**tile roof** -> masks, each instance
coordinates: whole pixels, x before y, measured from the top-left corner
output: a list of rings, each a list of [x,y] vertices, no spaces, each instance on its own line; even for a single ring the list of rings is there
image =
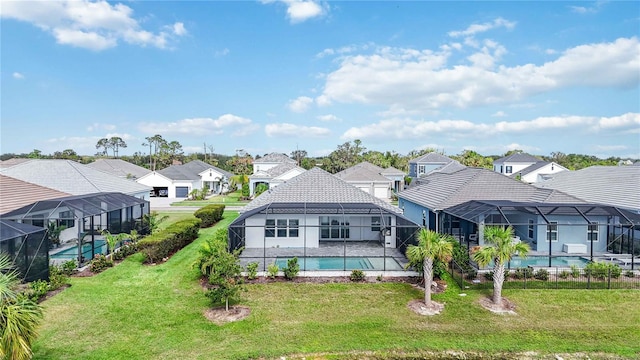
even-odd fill
[[[640,167],[636,166],[594,166],[575,171],[566,171],[555,174],[551,179],[534,184],[540,188],[549,189],[556,189],[586,200],[590,202],[605,204],[618,207],[640,211]]]
[[[151,190],[150,187],[103,172],[71,160],[32,160],[4,169],[0,169],[0,174],[8,176],[24,181],[60,191],[66,193],[73,195],[81,195],[102,192],[119,192],[127,194],[135,194]]]
[[[398,176],[402,175],[402,176],[406,175],[406,173],[393,167],[389,167],[387,168],[382,170],[381,174],[383,175],[394,176]]]
[[[6,168],[25,162],[33,160],[34,159],[26,158],[11,158],[11,159],[0,161],[0,169],[2,168]]]
[[[479,168],[467,168],[451,174],[439,173],[434,173],[422,178],[420,185],[399,193],[398,197],[424,206],[433,210],[440,210],[472,200],[506,200],[526,202],[582,203],[582,200],[559,191],[539,188],[510,178],[487,169]]]
[[[199,160],[194,160],[185,164],[179,165],[172,165],[156,172],[172,180],[188,180],[192,181],[201,180],[200,173],[209,169],[212,169],[230,178],[233,174],[214,166]]]
[[[339,172],[333,175],[345,181],[350,182],[383,182],[388,183],[392,181],[380,174],[384,170],[382,168],[367,162],[362,162],[351,167]]]
[[[400,209],[385,202],[351,185],[331,174],[319,168],[316,167],[296,177],[282,184],[263,193],[248,204],[242,210],[243,213],[271,203],[288,203],[305,204],[318,203],[325,204],[354,203],[373,204],[391,212],[401,214]]]
[[[151,172],[151,170],[145,168],[120,159],[98,159],[93,162],[86,165],[97,170],[103,171],[123,178],[134,179],[139,178]]]
[[[282,153],[271,153],[253,161],[255,163],[292,163],[297,164],[297,162],[286,155]]]
[[[3,214],[41,200],[45,200],[59,198],[71,195],[71,194],[27,182],[7,176],[0,175],[0,214]]]
[[[444,155],[440,154],[436,152],[430,152],[419,157],[409,160],[409,163],[448,163],[454,161],[456,161]]]
[[[513,153],[513,154],[494,160],[494,163],[516,162],[517,163],[535,163],[541,161],[540,159],[529,154],[525,153]]]
[[[538,161],[538,162],[510,175],[509,176],[513,178],[517,177],[519,175],[524,176],[545,166],[551,164],[551,162],[545,161]]]

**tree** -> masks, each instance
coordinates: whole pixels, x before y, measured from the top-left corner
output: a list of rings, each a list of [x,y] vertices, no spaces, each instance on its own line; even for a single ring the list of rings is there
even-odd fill
[[[231,172],[237,175],[249,175],[253,173],[253,160],[251,156],[245,153],[245,156],[239,157],[240,156],[235,156],[231,159],[226,162],[231,168]]]
[[[59,225],[54,221],[52,221],[47,224],[47,235],[50,242],[50,245],[59,245],[60,243],[60,236],[62,232],[63,231],[68,227],[64,225]]]
[[[55,159],[62,159],[77,160],[79,157],[77,153],[72,149],[66,149],[61,152],[59,151],[54,152],[53,157]]]
[[[265,184],[265,183],[261,183],[257,185],[254,192],[254,196],[256,197],[258,196],[269,189],[268,185]]]
[[[505,228],[501,226],[487,226],[484,230],[484,237],[486,246],[478,247],[473,250],[473,259],[481,266],[485,266],[494,260],[493,277],[494,287],[492,300],[494,304],[502,306],[502,298],[501,293],[504,280],[505,266],[515,255],[526,257],[530,249],[526,243],[513,241],[513,228],[510,226]]]
[[[110,147],[112,148],[114,155],[115,158],[118,158],[119,150],[119,148],[126,148],[127,146],[126,142],[120,137],[114,136],[115,137],[111,137],[108,141]]]
[[[157,212],[153,211],[152,212],[143,216],[143,223],[146,223],[148,227],[149,233],[153,233],[158,230],[160,224],[168,219],[169,217],[168,215],[160,216]]]
[[[303,160],[307,158],[307,151],[303,150],[295,150],[291,152],[290,157],[295,160],[296,160],[298,166],[302,166]]]
[[[483,156],[476,152],[472,150],[465,150],[461,153],[453,157],[457,160],[462,164],[466,166],[493,169],[493,162],[491,158]]]
[[[34,149],[34,150],[26,156],[29,158],[34,159],[38,159],[42,158],[42,152],[39,150],[38,149]]]
[[[122,242],[123,241],[131,238],[129,234],[126,233],[112,234],[107,230],[103,230],[102,235],[106,237],[105,238],[108,248],[109,253],[113,253],[117,244]]]
[[[96,144],[96,149],[101,150],[99,149],[103,149],[102,152],[103,155],[108,156],[108,150],[110,147],[109,139],[105,138],[101,138]]]
[[[431,305],[431,286],[433,279],[433,264],[436,259],[441,261],[448,262],[452,256],[453,250],[453,245],[448,239],[448,235],[442,234],[422,228],[418,235],[419,241],[418,245],[410,245],[407,249],[406,256],[412,263],[422,262],[425,285],[425,296],[424,301],[427,306]]]
[[[150,151],[149,155],[150,159],[149,166],[151,170],[155,171],[157,163],[157,156],[161,147],[166,141],[161,135],[157,134],[151,137],[145,137],[146,143],[142,144],[145,146],[147,145],[150,147]]]
[[[363,143],[357,139],[352,142],[347,142],[341,145],[327,157],[323,159],[322,165],[325,170],[331,173],[336,173],[362,162],[362,153],[367,149],[360,145]]]
[[[37,327],[40,323],[43,316],[41,307],[37,303],[25,296],[20,295],[14,290],[19,282],[19,274],[14,270],[12,270],[12,263],[8,255],[0,253],[0,359],[13,359],[18,360],[31,358],[32,354],[31,346],[37,336]]]

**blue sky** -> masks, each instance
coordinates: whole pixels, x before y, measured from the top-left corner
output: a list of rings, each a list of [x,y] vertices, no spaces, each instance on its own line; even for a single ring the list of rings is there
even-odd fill
[[[72,148],[80,154],[94,155],[96,142],[103,137],[120,136],[130,145],[119,153],[145,152],[144,137],[156,134],[181,143],[186,152],[201,151],[205,142],[218,153],[233,154],[240,148],[254,155],[303,149],[313,156],[326,155],[343,142],[360,139],[367,149],[403,153],[429,146],[453,155],[470,148],[486,155],[520,149],[543,156],[554,151],[640,158],[640,2],[476,2],[250,1],[233,2],[211,1],[61,1],[33,2],[1,0],[1,152],[29,152],[35,148],[47,153]]]

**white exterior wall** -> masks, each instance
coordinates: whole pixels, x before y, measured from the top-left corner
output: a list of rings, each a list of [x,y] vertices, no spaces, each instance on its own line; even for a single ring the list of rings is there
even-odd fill
[[[255,174],[260,171],[265,171],[270,169],[278,165],[280,165],[280,163],[254,163],[253,166],[253,174]]]
[[[515,174],[528,167],[534,164],[534,162],[523,163],[517,162],[506,162],[504,163],[494,163],[494,171],[508,176],[514,174]],[[506,172],[507,165],[512,167],[512,171],[509,173]]]
[[[227,189],[220,189],[220,183],[222,179],[223,179],[225,175],[216,171],[212,169],[211,170],[207,170],[199,174],[201,178],[200,185],[200,189],[204,188],[205,185],[209,185],[210,191],[214,193],[219,193]]]
[[[567,171],[567,169],[559,165],[554,163],[550,163],[543,167],[524,176],[523,176],[521,180],[530,183],[541,181],[540,175],[544,175],[553,174],[564,171]]]
[[[202,184],[199,180],[195,181],[183,180],[176,180],[169,186],[168,191],[168,197],[171,198],[176,198],[176,187],[188,187],[187,195],[188,194],[193,190],[196,189],[200,189],[202,188]]]
[[[354,186],[363,191],[376,197],[380,199],[387,200],[390,198],[390,192],[389,188],[392,186],[392,182],[387,183],[377,182],[348,182],[349,184]]]

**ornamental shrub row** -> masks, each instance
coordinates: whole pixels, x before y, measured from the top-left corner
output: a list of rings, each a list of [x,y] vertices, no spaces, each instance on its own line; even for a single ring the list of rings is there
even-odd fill
[[[138,248],[145,256],[145,263],[156,263],[176,252],[195,240],[198,236],[201,220],[194,218],[179,221],[169,226],[163,230],[146,237],[138,242]]]
[[[201,208],[194,213],[194,216],[202,220],[201,227],[204,228],[212,226],[223,218],[223,213],[226,205],[220,204],[212,204]]]

